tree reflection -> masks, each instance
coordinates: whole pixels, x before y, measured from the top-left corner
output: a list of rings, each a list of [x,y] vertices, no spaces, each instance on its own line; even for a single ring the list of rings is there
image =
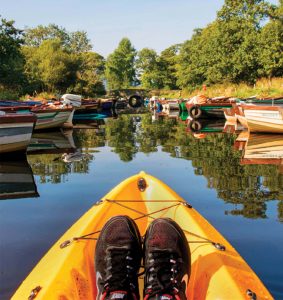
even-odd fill
[[[99,123],[96,129],[83,129],[75,130],[73,134],[76,146],[86,154],[90,154],[98,148],[107,145],[113,148],[112,151],[117,154],[122,161],[128,162],[134,159],[137,152],[142,152],[147,154],[156,152],[159,146],[163,152],[169,153],[171,157],[186,159],[191,161],[196,176],[204,176],[207,180],[207,188],[217,190],[217,197],[234,206],[225,214],[239,215],[249,218],[266,218],[267,201],[278,200],[278,220],[283,223],[283,176],[282,167],[270,164],[240,165],[242,153],[233,148],[237,134],[212,133],[201,135],[193,135],[188,133],[184,122],[162,116],[153,119],[149,112],[138,116],[131,114],[120,115],[117,119],[107,119],[107,122]],[[89,169],[89,164],[93,157],[86,156],[79,160],[66,163],[62,158],[62,154],[31,155],[28,159],[35,175],[39,175],[41,182],[48,182],[57,183],[67,180],[67,173],[87,173]]]

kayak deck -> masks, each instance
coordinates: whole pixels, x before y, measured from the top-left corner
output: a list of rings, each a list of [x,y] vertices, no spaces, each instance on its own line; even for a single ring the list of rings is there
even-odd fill
[[[77,221],[53,246],[23,282],[12,299],[27,299],[34,290],[35,297],[30,299],[96,299],[96,291],[94,261],[96,240],[101,229],[108,219],[115,215],[127,215],[135,220],[142,236],[153,219],[163,217],[170,218],[176,221],[184,231],[191,250],[191,274],[188,290],[188,299],[252,299],[255,294],[257,299],[273,299],[268,291],[260,280],[238,253],[224,238],[218,231],[214,228],[195,210],[183,199],[165,184],[152,176],[142,172],[125,180],[106,195]],[[137,184],[140,177],[146,180],[146,191],[140,191]],[[143,278],[139,279],[141,295],[142,295],[143,283]]]

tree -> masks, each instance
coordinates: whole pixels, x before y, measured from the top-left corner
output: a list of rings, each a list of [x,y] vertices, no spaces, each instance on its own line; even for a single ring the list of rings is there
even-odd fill
[[[67,89],[70,92],[92,96],[100,95],[105,93],[105,89],[102,81],[102,77],[104,70],[105,61],[102,56],[94,52],[85,52],[84,53],[80,53],[77,57],[79,61],[79,66],[77,72],[77,79],[74,86]]]
[[[138,75],[142,85],[144,88],[153,89],[157,89],[162,88],[162,81],[160,75],[160,68],[159,63],[158,56],[155,50],[147,48],[143,48],[142,50],[138,52],[138,57],[136,61],[136,67]]]
[[[61,41],[57,39],[52,40],[47,40],[43,41],[41,45],[37,48],[27,48],[23,51],[26,55],[27,64],[26,62],[26,73],[28,77],[32,81],[41,83],[41,90],[46,90],[50,92],[60,92],[65,91],[68,86],[75,82],[76,78],[76,71],[78,62],[75,58],[65,51],[61,44]]]
[[[58,39],[61,43],[65,50],[74,53],[78,53],[90,51],[92,47],[85,31],[81,31],[69,32],[64,28],[58,26],[54,24],[50,24],[47,26],[40,25],[34,28],[29,28],[25,30],[25,45],[33,47],[39,47],[43,41],[47,40]]]
[[[22,38],[22,31],[14,27],[14,21],[8,21],[2,17],[0,25],[0,84],[6,88],[12,88],[19,87],[24,80],[23,72],[24,58],[20,51],[20,47],[23,41]]]
[[[107,80],[107,84],[108,88],[112,89],[116,89],[127,88],[131,86],[135,83],[136,79],[135,73],[134,64],[136,53],[136,51],[128,38],[123,38],[114,52],[108,56],[106,63],[105,72],[105,76]]]
[[[178,89],[177,80],[178,56],[181,44],[177,44],[177,45],[170,46],[170,47],[162,51],[160,55],[159,62],[163,88],[168,89]]]
[[[262,76],[268,77],[270,79],[275,76],[283,76],[283,55],[282,57],[283,49],[283,19],[278,18],[276,15],[282,16],[283,11],[282,6],[283,8],[283,1],[281,0],[281,3],[276,12],[275,11],[275,18],[273,19],[263,27],[260,36],[260,54],[259,58],[261,63],[260,74]]]

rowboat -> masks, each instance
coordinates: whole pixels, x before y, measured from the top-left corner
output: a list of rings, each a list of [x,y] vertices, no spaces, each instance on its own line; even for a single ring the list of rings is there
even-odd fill
[[[0,111],[0,153],[4,153],[8,154],[12,152],[25,152],[30,141],[36,120],[36,116],[30,113],[22,114],[8,113]]]
[[[72,126],[72,120],[74,112],[74,108],[46,108],[41,107],[37,108],[34,108],[30,110],[37,115],[37,121],[35,126],[35,130],[48,129],[53,128],[64,127],[71,128]]]
[[[211,118],[225,118],[223,109],[226,108],[232,108],[232,103],[235,103],[234,99],[231,99],[227,97],[218,97],[209,99],[202,95],[198,96],[196,96],[192,98],[188,101],[186,103],[186,107],[190,116],[192,119]]]
[[[34,106],[36,107],[28,106],[21,106],[5,107],[1,107],[1,111],[2,110],[8,113],[12,112],[18,114],[23,114],[31,112],[35,114],[37,118],[34,130],[39,130],[46,129],[62,127],[71,128],[72,126],[72,121],[74,112],[74,108],[70,107],[62,107],[57,106],[51,107],[47,105],[42,105],[40,106]]]
[[[242,107],[248,126],[250,132],[256,132],[279,133],[283,133],[283,106],[268,106],[256,105],[252,106],[246,105],[242,105]]]
[[[187,294],[187,299],[274,299],[257,276],[239,254],[219,232],[214,228],[187,202],[165,184],[156,178],[142,172],[123,181],[100,200],[73,225],[52,247],[23,282],[12,298],[17,300],[28,299],[96,299],[97,294],[94,261],[96,241],[100,231],[109,218],[115,215],[127,215],[134,219],[142,235],[144,235],[147,228],[153,219],[161,217],[167,217],[176,221],[184,231],[191,250],[191,274]],[[143,282],[140,276],[139,286],[141,291],[143,287]]]

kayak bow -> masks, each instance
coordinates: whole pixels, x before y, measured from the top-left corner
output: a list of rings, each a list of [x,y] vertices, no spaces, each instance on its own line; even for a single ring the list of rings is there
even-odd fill
[[[142,172],[123,181],[107,194],[77,221],[52,247],[23,282],[12,298],[21,300],[26,299],[96,299],[94,260],[96,240],[102,227],[108,219],[115,215],[127,215],[136,221],[142,236],[145,232],[147,227],[154,218],[165,217],[175,220],[183,229],[191,249],[191,274],[188,290],[188,299],[274,299],[260,280],[235,249],[225,240],[223,236],[183,199],[165,184],[156,178]],[[140,292],[143,287],[143,281],[140,277]]]

